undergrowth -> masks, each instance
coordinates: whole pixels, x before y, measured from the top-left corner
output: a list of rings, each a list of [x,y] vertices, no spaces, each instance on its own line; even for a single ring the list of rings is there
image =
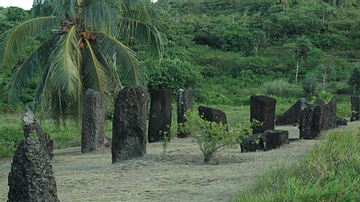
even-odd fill
[[[13,115],[9,116],[0,116],[0,158],[12,157],[17,147],[20,142],[24,137],[23,124],[21,120],[21,115]],[[66,122],[66,126],[63,126],[58,129],[56,128],[54,123],[50,120],[44,121],[38,121],[44,132],[44,133],[49,134],[50,138],[54,141],[54,149],[59,149],[73,147],[81,147],[81,124],[77,125],[73,123],[68,120]],[[105,121],[105,134],[110,137],[112,133],[112,121]]]
[[[271,169],[262,176],[260,176],[255,186],[244,193],[240,193],[235,201],[256,201],[260,202],[281,201],[360,201],[360,149],[359,145],[360,137],[357,127],[348,129],[333,131],[328,134],[327,139],[320,146],[316,147],[306,156],[301,161],[296,161],[289,166],[283,165]]]

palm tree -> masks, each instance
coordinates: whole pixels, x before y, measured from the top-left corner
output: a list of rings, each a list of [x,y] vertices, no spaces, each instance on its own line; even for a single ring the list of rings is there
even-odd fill
[[[31,78],[39,77],[33,101],[33,111],[38,103],[50,113],[51,117],[57,121],[69,116],[80,117],[84,93],[87,88],[105,92],[110,103],[116,92],[121,86],[120,77],[130,81],[132,85],[144,85],[145,79],[144,71],[133,51],[124,42],[130,38],[140,39],[149,45],[149,51],[154,58],[160,60],[162,52],[162,45],[160,35],[154,25],[153,20],[153,12],[150,0],[34,0],[33,9],[33,15],[37,16],[7,31],[0,36],[0,62],[1,68],[9,69],[13,68],[13,75],[8,87],[9,100],[15,100]],[[17,65],[18,57],[22,52],[29,37],[44,36],[44,30],[52,28],[50,36],[39,45],[25,60],[22,64]],[[49,10],[51,11],[51,15],[41,16]]]

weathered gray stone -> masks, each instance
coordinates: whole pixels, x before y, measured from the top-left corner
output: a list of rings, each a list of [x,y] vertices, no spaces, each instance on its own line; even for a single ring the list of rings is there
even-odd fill
[[[263,124],[260,126],[255,126],[253,129],[253,134],[260,133],[264,132],[268,130],[273,130],[274,128],[275,111],[276,105],[276,101],[275,99],[264,96],[257,96],[253,95],[250,99],[250,120],[253,121],[254,119],[261,122]]]
[[[163,139],[164,134],[170,135],[170,128],[172,120],[172,107],[171,103],[172,99],[172,91],[168,89],[156,89],[151,91],[150,98],[151,96],[150,109],[149,123],[148,136],[148,140],[151,144],[151,142],[157,142]]]
[[[276,119],[275,124],[278,125],[294,125],[299,123],[299,121],[302,111],[307,107],[311,105],[307,103],[306,102],[305,98],[301,98],[282,115]]]
[[[267,131],[266,131],[263,137],[264,147],[265,145],[265,150],[269,150],[278,148],[281,146],[289,143],[289,133],[288,131],[280,130],[269,130]]]
[[[351,96],[351,110],[353,111],[352,114],[350,121],[356,121],[360,119],[360,96]]]
[[[337,117],[336,116],[336,102],[333,98],[329,103],[324,106],[325,108],[324,107],[325,112],[324,117],[324,130],[328,130],[331,129],[336,128]]]
[[[24,133],[24,137],[27,138],[31,136],[31,135],[35,133],[36,134],[39,141],[42,145],[45,150],[45,152],[49,155],[50,159],[52,159],[54,155],[53,154],[53,149],[54,143],[52,139],[50,139],[49,135],[44,133],[42,129],[36,120],[35,116],[32,111],[28,108],[26,108],[25,111],[24,116],[23,114],[22,118]]]
[[[105,115],[105,94],[102,92],[98,92],[92,89],[88,89],[85,94],[83,110],[82,124],[81,153],[90,152],[96,150],[97,148],[104,147],[104,139],[105,133],[104,129]]]
[[[209,107],[201,106],[200,107],[199,105],[198,110],[200,117],[204,119],[205,120],[213,122],[220,124],[221,123],[224,125],[228,124],[227,123],[227,119],[226,115],[223,111]]]
[[[122,160],[125,160],[143,156],[146,152],[146,124],[149,96],[148,89],[145,87],[136,86],[134,87],[127,87],[119,91],[115,104],[113,123],[112,152],[112,164]]]
[[[32,202],[38,201],[55,202],[59,201],[57,195],[57,189],[54,174],[50,163],[50,159],[46,151],[43,150],[43,146],[40,142],[28,137],[21,141],[14,155],[13,161],[11,165],[11,171],[8,177],[8,184],[9,188],[8,197],[8,202]]]
[[[300,118],[300,122],[299,126],[300,132],[300,139],[313,139],[317,138],[324,129],[324,120],[325,112],[324,101],[322,98],[318,98],[315,102],[313,106],[305,108]]]
[[[177,104],[177,123],[180,125],[185,123],[186,121],[186,111],[192,109],[193,107],[193,90],[190,88],[186,90],[181,89],[178,91]],[[180,138],[185,138],[189,136],[190,134],[190,132],[185,132],[178,129],[178,135],[176,135]]]

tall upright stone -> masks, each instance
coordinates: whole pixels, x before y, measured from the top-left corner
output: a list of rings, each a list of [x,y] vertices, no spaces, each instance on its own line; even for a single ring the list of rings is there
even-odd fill
[[[324,122],[324,130],[327,130],[335,128],[337,125],[336,108],[336,102],[333,98],[329,103],[324,106],[325,107]]]
[[[322,98],[318,98],[312,106],[305,109],[304,110],[301,116],[300,121],[299,127],[300,131],[300,138],[303,139],[313,139],[319,136],[322,131],[324,130],[325,121],[325,103],[323,99]]]
[[[146,122],[147,118],[149,95],[147,87],[136,86],[134,87],[127,87],[119,91],[115,104],[113,123],[112,154],[112,164],[122,160],[125,160],[143,156],[146,152]]]
[[[193,107],[193,90],[190,88],[186,90],[181,89],[178,91],[177,104],[177,123],[180,125],[185,123],[186,121],[186,111],[192,109]],[[190,134],[189,132],[185,132],[178,129],[178,134],[177,132],[179,138],[185,138],[189,136]]]
[[[258,96],[252,95],[250,99],[250,120],[253,121],[254,119],[261,122],[263,124],[262,125],[254,127],[253,130],[253,134],[257,133],[261,133],[266,131],[269,130],[273,130],[274,128],[275,115],[276,101],[275,99],[264,96]]]
[[[170,128],[172,120],[172,107],[171,103],[172,99],[172,91],[168,89],[155,89],[151,91],[150,96],[151,99],[150,104],[149,128],[148,131],[148,140],[151,144],[151,142],[157,142],[163,139],[164,134],[170,135]]]
[[[23,114],[22,118],[24,133],[24,137],[27,138],[31,136],[31,135],[35,133],[40,143],[45,150],[45,151],[52,160],[53,156],[53,148],[54,144],[52,139],[50,139],[49,135],[44,133],[41,127],[38,123],[32,111],[28,108],[26,108],[25,111],[24,116]]]
[[[351,105],[352,115],[350,121],[355,121],[360,119],[360,96],[351,96]]]
[[[311,106],[307,107],[306,107],[301,114],[299,124],[299,136],[300,138],[309,139],[313,139],[309,137],[311,137],[311,133],[312,127],[311,129],[312,124],[312,120],[313,116]]]
[[[81,150],[82,153],[89,152],[96,150],[96,149],[104,146],[104,139],[105,133],[104,129],[105,113],[105,95],[103,92],[99,92],[92,89],[88,89],[85,93],[82,121],[82,127]]]
[[[11,171],[8,177],[8,184],[9,188],[8,197],[8,202],[33,201],[39,201],[58,202],[57,189],[53,170],[50,162],[50,158],[47,153],[43,148],[43,146],[40,142],[28,137],[21,141],[14,155],[12,164],[11,165]]]

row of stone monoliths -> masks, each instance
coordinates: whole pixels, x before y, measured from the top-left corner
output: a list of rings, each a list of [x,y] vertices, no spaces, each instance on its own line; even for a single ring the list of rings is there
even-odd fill
[[[56,184],[54,175],[50,161],[53,156],[53,141],[43,132],[31,110],[27,108],[23,117],[25,139],[20,142],[14,156],[8,179],[9,190],[8,201],[58,201]],[[120,91],[116,100],[113,125],[112,158],[112,163],[146,154],[146,130],[147,104],[150,97],[145,87],[129,87]],[[337,126],[336,113],[336,103],[333,99],[329,104],[325,105],[323,99],[316,100],[314,105],[306,104],[305,99],[301,99],[275,121],[277,125],[283,125],[299,123],[300,138],[309,139],[315,138],[323,131]],[[267,149],[275,148],[288,142],[288,131],[274,131],[274,124],[276,100],[263,96],[251,96],[251,120],[256,119],[264,124],[253,128],[253,132],[255,139],[260,137],[260,144],[246,143],[251,141],[244,141],[241,148],[258,147],[266,145]],[[83,117],[82,152],[94,150],[100,145],[108,144],[103,131],[104,117],[104,95],[91,89],[86,92]],[[152,99],[150,121],[154,122],[153,130],[158,134],[160,130],[168,130],[171,123],[171,95],[170,91],[154,91],[151,95]],[[192,108],[192,93],[191,89],[186,91],[180,89],[178,99],[178,123],[182,123],[186,120],[184,115],[187,109]],[[205,120],[217,122],[227,123],[226,114],[219,110],[200,106],[199,113]],[[360,96],[352,96],[351,100],[353,112],[351,120],[359,120]],[[38,141],[30,137],[35,131]],[[157,121],[168,118],[170,122],[162,121]],[[153,141],[162,138],[154,136]],[[182,134],[178,137],[186,137],[187,134]],[[258,136],[255,134],[263,134]]]
[[[116,100],[113,121],[113,132],[112,147],[113,163],[121,159],[127,159],[143,155],[146,151],[146,142],[156,142],[161,140],[164,134],[170,134],[170,129],[172,118],[171,91],[164,89],[153,90],[149,96],[147,87],[128,87],[120,91]],[[312,105],[306,104],[305,99],[301,99],[283,115],[276,120],[276,124],[280,125],[287,121],[298,122],[300,131],[300,138],[305,139],[312,139],[317,137],[322,130],[326,130],[336,126],[336,102],[333,100],[326,106],[323,99],[319,99]],[[82,153],[94,150],[98,147],[103,146],[105,137],[103,126],[105,105],[103,93],[94,91],[89,89],[86,93],[83,114],[82,149]],[[265,96],[251,96],[251,110],[250,117],[251,121],[255,119],[263,124],[253,128],[253,134],[260,133],[270,130],[274,130],[276,100]],[[192,89],[186,90],[179,90],[177,100],[177,123],[182,125],[186,120],[185,112],[189,109],[193,108],[192,97]],[[226,117],[218,120],[210,116],[219,117],[224,112],[219,113],[210,108],[200,107],[199,112],[206,120],[226,123]],[[150,114],[149,116],[148,141],[146,138],[146,126],[148,103],[151,96]],[[178,131],[178,138],[186,137],[190,134]]]
[[[146,153],[146,142],[156,142],[161,140],[164,134],[170,135],[170,129],[172,118],[172,94],[171,90],[163,89],[153,90],[150,95],[146,87],[135,86],[137,87],[127,87],[119,91],[115,104],[113,119],[112,157],[114,163],[118,161],[140,156]],[[95,150],[100,147],[104,146],[104,141],[108,140],[104,133],[105,105],[105,97],[104,93],[88,89],[85,94],[85,98],[83,112],[81,152],[89,152]],[[178,92],[177,107],[177,123],[183,123],[186,121],[185,112],[193,107],[193,93],[192,89],[183,90],[181,88]],[[148,135],[148,141],[146,134],[146,123],[148,112],[148,103],[151,96]],[[178,138],[188,137],[188,133],[179,131]]]

